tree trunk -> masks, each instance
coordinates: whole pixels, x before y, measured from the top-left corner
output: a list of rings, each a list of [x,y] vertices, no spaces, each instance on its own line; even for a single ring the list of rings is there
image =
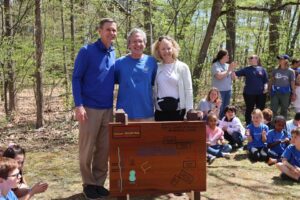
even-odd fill
[[[290,48],[291,44],[290,39],[292,35],[294,24],[298,11],[299,5],[296,5],[296,7],[291,20],[288,33],[286,45],[286,51],[288,54],[288,55],[292,56],[291,53],[292,53]]]
[[[36,103],[37,109],[36,128],[39,128],[43,126],[43,69],[42,65],[43,45],[43,36],[41,18],[41,0],[35,0],[35,26],[36,32],[35,36],[36,48],[36,70],[35,74],[36,78]]]
[[[194,93],[196,94],[198,91],[198,81],[195,81],[200,78],[202,72],[203,64],[206,58],[209,45],[212,39],[217,21],[221,13],[221,12],[223,5],[223,0],[214,0],[213,3],[213,5],[211,11],[211,15],[209,23],[207,27],[206,34],[204,38],[203,43],[199,52],[197,62],[195,68],[194,66],[193,75],[193,83]]]
[[[279,37],[280,37],[278,28],[278,24],[280,24],[280,11],[276,11],[272,12],[269,12],[269,20],[270,24],[269,29],[269,53],[268,66],[272,65],[272,64],[276,63],[276,57],[279,53]],[[276,8],[282,4],[282,0],[274,0],[276,1],[271,4],[271,11],[272,9],[272,8]]]
[[[151,54],[151,44],[153,43],[152,30],[152,24],[151,20],[152,16],[151,17],[152,13],[151,0],[148,0],[144,2],[144,26],[146,31],[147,39],[147,46],[144,53]]]
[[[4,0],[5,23],[5,27],[6,31],[5,30],[5,35],[8,39],[8,45],[9,47],[7,51],[7,61],[6,59],[8,78],[8,91],[9,95],[8,108],[9,114],[14,111],[16,110],[16,100],[15,73],[15,67],[12,56],[13,54],[13,28],[12,9],[12,0]]]
[[[70,23],[71,39],[71,66],[75,65],[74,64],[75,56],[75,27],[74,10],[74,0],[70,0]]]
[[[230,60],[231,63],[235,58],[235,50],[236,32],[236,28],[235,24],[236,18],[236,4],[235,0],[227,0],[226,6],[227,6],[226,25],[226,48],[229,54]]]
[[[290,56],[293,57],[295,45],[296,43],[296,41],[298,37],[300,29],[300,12],[298,15],[298,19],[296,29],[294,34],[292,38],[290,46],[289,51],[288,51]]]
[[[65,30],[64,23],[65,25],[64,12],[64,4],[63,0],[60,0],[61,6],[61,28],[62,34],[63,50],[63,66],[65,79],[64,83],[65,87],[65,91],[66,105],[68,111],[69,105],[69,82],[67,65],[66,60],[66,53],[65,34]]]

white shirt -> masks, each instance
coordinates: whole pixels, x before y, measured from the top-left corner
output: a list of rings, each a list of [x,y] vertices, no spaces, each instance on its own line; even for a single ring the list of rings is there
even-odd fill
[[[158,94],[158,98],[168,97],[172,97],[176,99],[178,99],[179,98],[178,81],[179,80],[175,73],[174,68],[175,70],[175,63],[170,63],[172,64],[165,64],[161,65],[162,71],[158,75],[156,78],[157,80]]]

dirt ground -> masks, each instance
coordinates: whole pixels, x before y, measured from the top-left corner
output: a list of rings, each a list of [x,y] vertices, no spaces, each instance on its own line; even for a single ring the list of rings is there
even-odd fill
[[[43,181],[49,184],[48,190],[42,194],[37,195],[32,199],[41,200],[48,200],[52,199],[61,200],[65,199],[72,200],[84,200],[82,193],[81,180],[78,161],[78,148],[77,144],[78,138],[77,122],[72,119],[72,111],[65,111],[64,102],[60,91],[45,91],[45,127],[37,130],[34,125],[35,119],[35,103],[32,90],[24,90],[18,97],[18,111],[13,118],[13,122],[9,123],[5,118],[3,107],[3,102],[0,101],[0,146],[4,147],[10,142],[18,143],[26,148],[27,152],[25,166],[25,178],[30,185],[39,181]],[[201,193],[202,199],[229,199],[233,200],[248,199],[300,199],[300,184],[295,183],[288,181],[284,181],[279,178],[279,173],[275,167],[270,167],[263,163],[252,163],[248,160],[245,150],[233,153],[230,160],[219,158],[211,165],[207,167],[208,174],[207,179],[207,191]],[[170,199],[166,194],[162,196],[155,196],[134,197],[131,199],[140,200],[144,199],[147,200],[154,199],[159,200]],[[176,199],[188,199],[186,197]],[[116,198],[104,198],[113,200]],[[108,187],[108,179],[106,184]]]

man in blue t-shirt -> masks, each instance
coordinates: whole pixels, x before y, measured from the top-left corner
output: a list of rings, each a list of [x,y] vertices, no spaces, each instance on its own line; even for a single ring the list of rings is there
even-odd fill
[[[153,102],[152,87],[153,87],[157,69],[157,64],[156,60],[152,56],[146,55],[143,53],[146,46],[146,36],[145,32],[140,29],[135,28],[130,32],[127,40],[130,53],[116,60],[115,67],[115,83],[119,85],[117,100],[117,109],[123,109],[128,115],[129,120],[133,121],[154,120],[154,107]]]
[[[108,164],[108,152],[109,148],[108,143],[108,124],[112,118],[113,93],[114,87],[114,72],[115,52],[112,43],[117,34],[117,24],[113,19],[105,18],[100,21],[98,30],[100,38],[95,43],[84,46],[80,50],[75,61],[72,81],[74,102],[76,107],[75,112],[76,118],[79,122],[79,156],[80,168],[83,184],[83,194],[89,199],[98,199],[109,194],[108,190],[103,187],[105,181],[107,176]]]

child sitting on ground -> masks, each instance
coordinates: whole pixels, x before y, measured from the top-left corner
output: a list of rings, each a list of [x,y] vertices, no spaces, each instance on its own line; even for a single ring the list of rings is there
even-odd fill
[[[292,119],[286,122],[286,129],[289,134],[291,134],[291,131],[296,128],[299,127],[300,127],[300,112],[297,112],[296,114],[295,112],[294,119]]]
[[[216,114],[212,113],[207,116],[206,134],[207,142],[207,152],[212,155],[217,157],[221,157],[230,158],[230,156],[229,152],[231,152],[232,148],[230,145],[225,143],[224,136],[224,132],[217,126],[218,118]]]
[[[284,117],[282,116],[276,116],[274,119],[274,129],[269,131],[267,135],[267,147],[269,148],[268,153],[269,159],[267,164],[272,165],[278,162],[281,162],[281,158],[282,154],[287,147],[289,145],[291,136],[286,132],[285,127],[286,122]]]
[[[262,111],[264,120],[263,123],[268,126],[269,130],[273,129],[274,127],[272,123],[273,113],[271,109],[267,108],[266,108]]]
[[[266,145],[268,128],[267,125],[263,124],[263,115],[261,110],[259,109],[254,109],[251,115],[252,117],[252,123],[247,126],[246,131],[246,135],[248,140],[248,144],[247,146],[249,154],[249,159],[254,162],[257,161],[263,161],[267,162],[268,158]]]
[[[37,183],[30,189],[25,180],[23,176],[23,169],[25,158],[25,150],[21,147],[18,145],[12,144],[4,151],[3,156],[6,157],[11,158],[16,160],[18,164],[18,168],[22,176],[17,186],[12,189],[16,195],[20,200],[21,200],[25,199],[23,198],[29,195],[31,197],[36,194],[41,193],[46,191],[48,187],[48,184],[46,183],[40,183],[42,182]]]
[[[282,162],[277,163],[276,166],[282,173],[281,176],[284,179],[288,178],[296,181],[300,183],[300,134],[300,128],[297,128],[292,130],[292,138],[291,142],[292,144],[287,147],[283,153],[282,158]]]
[[[18,199],[15,195],[11,189],[17,186],[17,185],[19,181],[20,175],[18,167],[18,163],[13,159],[4,157],[0,157],[0,200],[18,200]]]
[[[236,108],[233,106],[227,106],[224,111],[225,115],[221,121],[220,120],[219,126],[224,132],[224,136],[226,140],[228,140],[233,149],[237,149],[243,146],[243,142],[245,135],[245,130],[240,120],[236,115]]]

